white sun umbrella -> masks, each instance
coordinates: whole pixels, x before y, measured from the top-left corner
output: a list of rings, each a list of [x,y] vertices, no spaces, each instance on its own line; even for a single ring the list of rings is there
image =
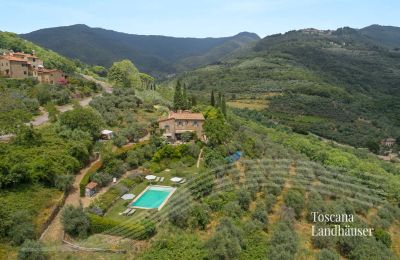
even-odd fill
[[[126,200],[130,200],[134,198],[136,196],[133,194],[124,194],[121,198],[121,199]]]
[[[153,175],[148,175],[144,177],[148,180],[155,180],[157,176]]]
[[[182,181],[182,178],[176,177],[174,177],[170,179],[171,181],[176,183]]]

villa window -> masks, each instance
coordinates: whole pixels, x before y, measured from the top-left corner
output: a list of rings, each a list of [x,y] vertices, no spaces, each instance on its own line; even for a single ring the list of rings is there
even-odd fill
[[[198,127],[198,121],[193,121],[192,125],[196,127]]]
[[[179,126],[183,126],[183,122],[182,121],[178,121],[177,124]]]

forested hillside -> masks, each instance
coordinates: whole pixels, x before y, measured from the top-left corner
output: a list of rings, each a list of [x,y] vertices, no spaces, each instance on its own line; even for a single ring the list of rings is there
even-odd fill
[[[77,67],[75,63],[71,60],[64,57],[53,51],[45,49],[33,43],[28,41],[21,38],[16,34],[8,32],[0,32],[0,50],[12,50],[16,52],[22,52],[31,53],[34,51],[44,62],[44,66],[47,68],[55,68],[60,69],[66,72],[74,72]]]
[[[214,62],[240,47],[259,39],[258,35],[251,33],[241,33],[232,37],[214,38],[180,38],[161,36],[149,36],[129,34],[98,28],[92,28],[85,25],[73,25],[71,26],[59,27],[44,29],[21,35],[24,38],[71,58],[76,58],[86,63],[93,65],[102,65],[108,67],[115,61],[123,59],[129,59],[135,63],[141,71],[157,76],[174,73],[183,69],[188,69]]]
[[[400,28],[398,27],[393,26],[389,26],[371,25],[360,30],[361,33],[377,41],[383,45],[393,49],[400,48]]]
[[[262,113],[271,119],[288,125],[300,132],[310,131],[324,137],[357,146],[365,147],[369,141],[376,142],[382,138],[390,136],[396,137],[400,135],[399,129],[400,123],[398,115],[400,111],[400,52],[383,47],[380,43],[352,28],[343,28],[335,31],[321,31],[313,29],[294,31],[267,37],[259,41],[253,48],[215,64],[182,74],[180,78],[192,91],[205,91],[209,93],[212,89],[222,92],[230,99],[258,99],[265,100],[265,106]]]

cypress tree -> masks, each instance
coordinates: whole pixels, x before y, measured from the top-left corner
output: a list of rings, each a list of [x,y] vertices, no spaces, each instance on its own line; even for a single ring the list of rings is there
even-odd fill
[[[197,100],[195,96],[191,96],[191,105],[192,107],[197,105]]]
[[[182,99],[182,107],[183,105],[182,109],[188,109],[189,105],[187,93],[187,89],[186,84],[183,86]]]
[[[182,90],[181,86],[180,81],[177,81],[177,83],[175,89],[174,97],[173,102],[173,108],[176,110],[182,109],[183,107],[183,103]]]
[[[226,115],[226,104],[225,97],[226,96],[222,95],[221,104],[221,110],[224,115],[225,117]]]
[[[215,106],[215,99],[214,94],[214,90],[212,90],[211,95],[211,106]]]
[[[221,92],[218,92],[218,97],[216,102],[216,106],[220,108],[221,108],[222,103],[221,102],[222,100],[222,96]]]

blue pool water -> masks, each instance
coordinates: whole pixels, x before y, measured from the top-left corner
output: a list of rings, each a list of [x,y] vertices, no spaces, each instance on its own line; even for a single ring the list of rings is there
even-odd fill
[[[166,186],[161,187],[159,186],[150,186],[139,198],[135,200],[132,204],[133,207],[137,207],[150,209],[159,208],[161,204],[165,201],[168,196],[174,189],[174,188]]]

